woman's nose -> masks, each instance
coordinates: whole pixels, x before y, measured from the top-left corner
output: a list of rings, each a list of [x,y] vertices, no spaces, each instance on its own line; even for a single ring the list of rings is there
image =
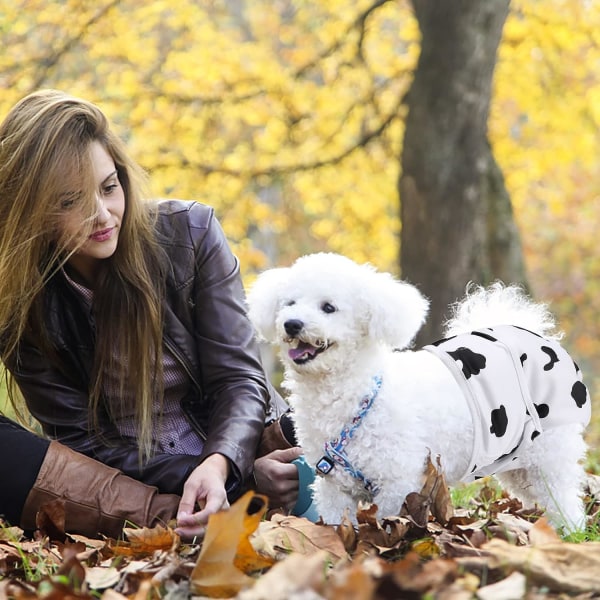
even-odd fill
[[[110,217],[110,212],[107,207],[103,199],[98,195],[96,195],[97,212],[96,217],[97,222],[106,222]]]

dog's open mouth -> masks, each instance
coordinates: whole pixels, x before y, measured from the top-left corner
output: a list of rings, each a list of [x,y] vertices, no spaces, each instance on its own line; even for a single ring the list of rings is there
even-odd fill
[[[296,339],[297,345],[289,349],[288,355],[297,365],[304,364],[314,359],[318,355],[326,350],[329,346],[329,344],[325,342],[319,342],[318,345],[313,345]]]

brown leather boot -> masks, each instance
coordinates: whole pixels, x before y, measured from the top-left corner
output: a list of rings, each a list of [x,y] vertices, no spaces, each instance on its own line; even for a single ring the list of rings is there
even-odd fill
[[[36,530],[36,515],[43,504],[59,498],[65,501],[65,533],[76,533],[90,537],[102,534],[109,537],[118,538],[126,521],[138,526],[152,526],[166,523],[175,517],[180,498],[171,494],[159,494],[157,488],[142,483],[125,475],[118,470],[107,466],[53,440],[49,447],[33,487],[27,497],[22,513],[20,526],[26,530]]]

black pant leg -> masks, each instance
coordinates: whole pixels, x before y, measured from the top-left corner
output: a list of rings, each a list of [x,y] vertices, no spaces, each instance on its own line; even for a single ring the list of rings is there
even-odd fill
[[[10,525],[19,525],[24,504],[28,494],[35,482],[40,468],[47,452],[50,442],[25,429],[5,416],[0,415],[0,467],[0,514]]]

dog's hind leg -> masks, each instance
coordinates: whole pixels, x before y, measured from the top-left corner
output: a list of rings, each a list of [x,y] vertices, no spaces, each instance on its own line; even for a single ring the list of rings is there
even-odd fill
[[[563,527],[568,531],[583,530],[586,524],[586,518],[582,496],[585,479],[585,472],[581,462],[586,454],[586,444],[582,438],[580,425],[566,425],[546,431],[539,436],[520,459],[522,468],[497,474],[497,479],[506,490],[520,499],[527,507],[536,503],[541,508],[546,510],[549,521],[557,528]]]

